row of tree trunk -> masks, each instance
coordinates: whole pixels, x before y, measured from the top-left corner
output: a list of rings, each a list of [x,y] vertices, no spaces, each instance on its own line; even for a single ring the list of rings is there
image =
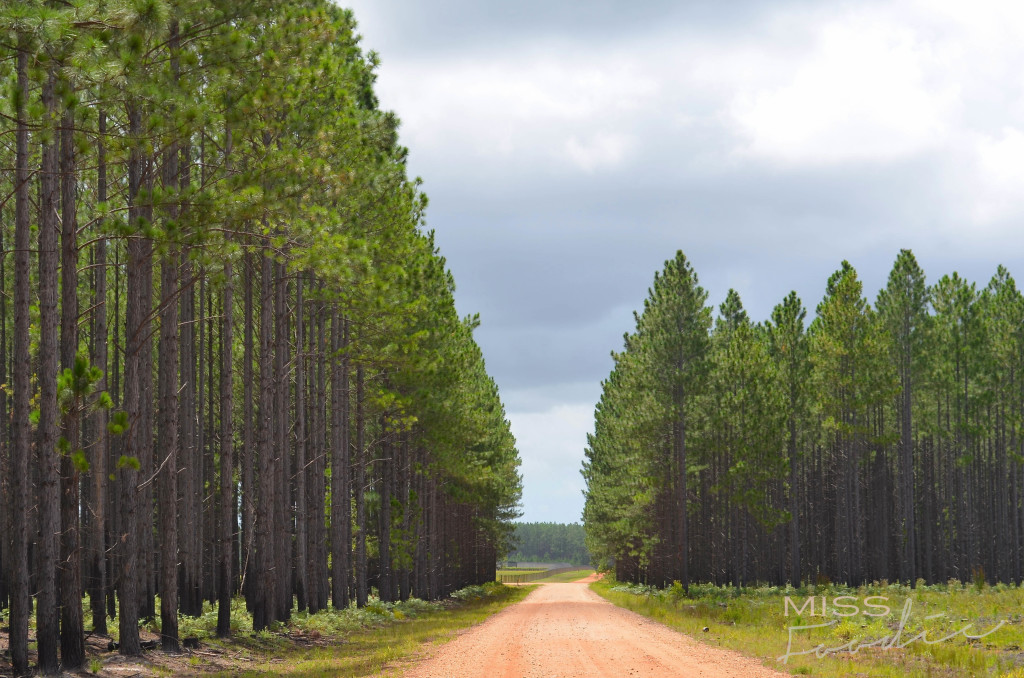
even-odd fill
[[[754,326],[731,290],[712,329],[704,292],[681,254],[656,279],[652,294],[605,387],[587,457],[587,531],[591,549],[614,563],[620,579],[664,586],[676,580],[723,584],[835,582],[857,585],[870,581],[943,582],[948,580],[1020,583],[1024,578],[1024,441],[1019,434],[1024,411],[1021,371],[1024,362],[1024,297],[1003,267],[982,290],[952,273],[929,287],[911,252],[901,252],[874,308],[867,303],[855,271],[846,261],[829,281],[813,322],[804,328],[806,312],[794,293],[776,307],[769,322]],[[690,333],[664,334],[663,314]]]
[[[425,200],[407,178],[394,115],[377,110],[372,90],[374,60],[358,50],[352,15],[328,3],[156,3],[132,12],[28,2],[0,8],[0,25],[19,42],[0,45],[0,78],[11,80],[13,115],[0,120],[0,135],[14,142],[0,147],[0,194],[13,196],[0,204],[0,428],[0,609],[9,607],[10,660],[17,676],[30,672],[29,643],[37,642],[36,666],[44,675],[82,667],[85,629],[102,636],[116,618],[121,654],[142,652],[142,621],[159,619],[159,644],[170,653],[179,650],[179,615],[200,616],[207,605],[218,605],[217,633],[226,637],[245,623],[232,610],[241,593],[258,632],[300,610],[365,606],[372,594],[384,600],[443,597],[459,588],[492,580],[503,528],[520,493],[514,441],[468,324],[455,311],[450,278],[430,236],[419,231]],[[318,77],[292,73],[313,51]]]

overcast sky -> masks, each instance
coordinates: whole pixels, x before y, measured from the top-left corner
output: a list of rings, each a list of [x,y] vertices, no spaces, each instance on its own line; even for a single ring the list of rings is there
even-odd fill
[[[378,95],[402,119],[401,139],[431,201],[427,217],[456,280],[459,312],[482,314],[477,338],[504,400],[524,465],[523,521],[580,521],[584,486],[579,470],[601,383],[658,269],[680,248],[692,261],[715,306],[735,287],[754,320],[761,320],[793,288],[813,314],[829,276],[846,258],[857,268],[872,301],[900,248],[912,248],[932,282],[955,270],[984,286],[1000,262],[1024,277],[1024,3],[1017,1],[835,2],[734,0],[657,2],[533,0],[500,3],[475,0],[351,0],[364,46],[381,54]]]

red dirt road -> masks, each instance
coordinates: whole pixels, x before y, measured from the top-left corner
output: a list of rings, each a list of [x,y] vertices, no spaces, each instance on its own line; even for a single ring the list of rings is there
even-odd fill
[[[405,678],[547,678],[638,677],[765,678],[789,675],[766,669],[758,661],[730,651],[705,645],[637,614],[617,607],[591,592],[586,584],[587,579],[579,582],[543,584],[523,601],[507,608],[443,646],[431,657],[411,669]]]

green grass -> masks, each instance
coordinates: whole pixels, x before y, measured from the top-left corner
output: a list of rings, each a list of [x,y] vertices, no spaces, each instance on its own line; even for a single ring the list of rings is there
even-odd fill
[[[240,644],[259,657],[254,667],[246,670],[240,668],[213,676],[288,676],[307,678],[333,676],[347,677],[396,674],[407,668],[406,664],[424,649],[425,644],[440,645],[453,638],[458,631],[481,621],[527,595],[533,587],[507,587],[494,583],[470,588],[457,592],[457,604],[445,607],[420,601],[420,605],[429,605],[412,616],[402,613],[401,605],[392,606],[389,619],[374,623],[373,627],[356,630],[343,630],[345,624],[327,623],[327,627],[339,631],[321,635],[320,639],[330,641],[311,648],[297,646],[289,639],[279,634],[267,634],[248,640],[242,638],[226,645],[225,649],[238,650]],[[295,618],[290,631],[301,630],[309,637],[310,621],[320,615],[311,615],[309,619]]]
[[[594,570],[589,568],[575,570],[561,573],[540,579],[533,580],[531,583],[564,583],[576,581],[586,577],[594,573]]]
[[[732,649],[761,660],[766,666],[795,674],[834,677],[855,675],[892,677],[1017,676],[1024,678],[1024,622],[1024,588],[1008,585],[974,587],[956,582],[940,585],[911,587],[884,583],[856,588],[833,586],[739,588],[734,587],[692,586],[688,597],[679,585],[659,591],[644,587],[621,585],[607,578],[591,585],[592,590],[614,603],[654,619],[709,644]],[[973,623],[966,633],[979,636],[1002,621],[1005,625],[984,638],[972,641],[960,635],[938,643],[910,642],[904,649],[860,648],[856,653],[837,651],[818,659],[815,655],[791,656],[785,664],[778,659],[786,654],[791,626],[819,624],[835,619],[836,625],[794,633],[791,653],[809,650],[821,645],[826,648],[853,647],[896,634],[907,598],[912,602],[898,645],[925,631],[932,641],[953,634]],[[809,608],[799,617],[791,607],[787,617],[785,599],[787,595],[800,607],[809,596],[817,596],[819,613],[821,596],[827,596],[830,605],[836,596],[850,595],[857,597],[861,612],[849,617],[828,616],[811,615]],[[890,612],[882,617],[865,615],[864,611],[882,612],[865,608],[864,597],[878,595],[889,599],[868,601],[889,606]]]

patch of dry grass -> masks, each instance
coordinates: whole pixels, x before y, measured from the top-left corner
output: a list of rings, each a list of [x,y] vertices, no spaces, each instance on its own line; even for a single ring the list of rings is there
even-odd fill
[[[608,578],[590,585],[593,590],[612,602],[661,622],[703,642],[732,649],[761,660],[767,666],[794,674],[833,677],[854,675],[896,677],[1021,675],[1024,664],[1024,622],[1024,588],[1008,585],[974,587],[956,582],[941,585],[912,587],[884,583],[854,588],[835,586],[792,588],[691,586],[689,596],[679,586],[661,590],[621,585]],[[860,611],[850,616],[839,616],[834,605],[821,614],[821,596],[833,603],[836,596],[852,596]],[[815,615],[806,607],[801,615],[784,603],[787,595],[798,608],[812,596],[816,597]],[[870,596],[882,596],[869,602],[888,606],[888,613],[877,616],[882,608],[868,608],[863,601]],[[824,625],[818,628],[794,631],[790,646],[790,626]],[[820,648],[821,658],[815,654],[794,654]],[[974,640],[964,635],[980,635],[995,629],[991,634]],[[904,610],[907,599],[912,603],[905,617]],[[791,652],[785,664],[779,659]],[[849,613],[849,608],[838,608],[838,612]]]

